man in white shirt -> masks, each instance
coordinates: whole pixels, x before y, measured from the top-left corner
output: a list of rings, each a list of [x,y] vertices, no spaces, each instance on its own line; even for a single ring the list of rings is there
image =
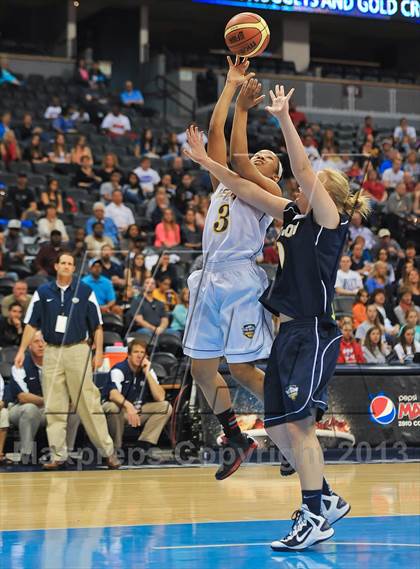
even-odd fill
[[[149,157],[143,157],[140,162],[140,166],[133,171],[138,176],[142,190],[146,198],[147,197],[151,197],[154,192],[154,186],[158,184],[161,179],[159,173],[151,167],[151,162]]]
[[[403,182],[404,177],[404,173],[402,169],[402,161],[400,157],[398,157],[393,160],[391,168],[387,168],[383,173],[382,180],[386,188],[395,188],[399,183]]]
[[[185,131],[182,132],[178,134],[177,135],[177,142],[181,145],[181,149],[188,148],[187,140],[187,136]],[[203,141],[205,145],[207,145],[208,139],[205,133],[203,133]]]
[[[311,135],[305,135],[302,140],[304,147],[305,152],[311,162],[314,162],[320,160],[320,156],[319,152],[315,146]]]
[[[351,260],[349,256],[343,255],[340,261],[340,268],[337,273],[335,287],[336,295],[355,296],[359,289],[363,288],[363,282],[359,273],[350,269],[351,265]]]
[[[118,190],[114,190],[112,194],[112,201],[105,209],[105,216],[111,218],[114,222],[118,229],[120,234],[124,232],[128,227],[130,225],[135,223],[133,213],[128,207],[123,204],[123,196],[122,191]]]
[[[106,115],[103,120],[100,128],[106,131],[113,136],[122,136],[131,130],[131,126],[130,121],[127,116],[122,114],[118,105],[114,105],[111,112]]]
[[[394,138],[395,142],[401,142],[404,136],[408,136],[410,144],[415,143],[417,138],[415,129],[413,126],[409,126],[406,118],[401,118],[399,126],[395,127],[394,134]]]
[[[62,109],[59,98],[55,95],[52,99],[51,105],[48,106],[44,113],[44,118],[47,119],[54,120],[58,118],[61,114],[62,113]]]
[[[349,229],[351,241],[355,240],[357,236],[362,236],[365,241],[365,248],[370,250],[375,246],[376,242],[375,236],[369,228],[363,226],[362,221],[362,217],[360,213],[356,211],[353,215],[351,219],[351,223],[349,225]]]
[[[63,242],[68,242],[69,238],[66,229],[62,220],[57,217],[57,211],[55,206],[50,204],[46,209],[46,216],[40,219],[38,223],[38,231],[39,239],[40,243],[46,242],[50,240],[51,231],[58,230],[61,234]]]

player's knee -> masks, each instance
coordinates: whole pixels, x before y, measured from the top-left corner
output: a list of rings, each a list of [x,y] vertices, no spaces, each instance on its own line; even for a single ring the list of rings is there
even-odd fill
[[[246,363],[229,363],[229,369],[233,377],[246,384],[255,382],[254,371],[254,366],[250,364]]]
[[[214,371],[210,368],[212,367],[207,364],[206,360],[192,360],[191,369],[191,373],[193,377],[197,384],[205,383],[211,380],[214,376]]]

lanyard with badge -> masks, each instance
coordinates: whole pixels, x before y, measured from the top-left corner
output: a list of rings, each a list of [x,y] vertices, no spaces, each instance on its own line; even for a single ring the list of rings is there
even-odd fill
[[[57,318],[56,324],[55,331],[56,332],[64,334],[66,330],[67,323],[68,317],[64,315],[64,297],[65,291],[61,288],[60,287],[61,297],[61,304],[60,308],[61,314],[58,315]]]

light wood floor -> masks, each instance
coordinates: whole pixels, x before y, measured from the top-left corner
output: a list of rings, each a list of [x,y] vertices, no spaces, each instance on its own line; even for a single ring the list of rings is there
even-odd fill
[[[287,519],[300,502],[300,493],[296,476],[281,479],[278,466],[249,466],[241,468],[234,476],[223,482],[214,481],[214,468],[157,469],[44,473],[0,473],[0,530],[13,530],[112,526],[117,525],[156,524],[234,520]],[[326,475],[334,489],[352,503],[352,516],[404,514],[420,514],[420,463],[405,464],[348,465],[331,465],[326,467]]]

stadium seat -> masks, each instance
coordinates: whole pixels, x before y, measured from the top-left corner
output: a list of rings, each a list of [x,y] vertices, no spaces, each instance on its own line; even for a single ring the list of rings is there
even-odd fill
[[[38,287],[47,282],[48,282],[48,278],[46,276],[40,275],[31,275],[33,276],[28,276],[25,280],[27,284],[28,288],[28,291],[32,294]]]
[[[0,361],[0,374],[3,378],[5,381],[9,381],[11,379],[12,375],[12,366],[9,362]]]
[[[0,278],[0,294],[6,295],[11,294],[12,294],[12,290],[14,286],[15,282],[13,279],[8,278],[4,277],[6,278]]]
[[[160,384],[161,383],[165,383],[165,379],[166,381],[168,377],[168,375],[163,365],[157,362],[153,362],[152,368],[155,372],[158,378]]]
[[[15,161],[17,162],[12,162],[9,164],[9,168],[10,172],[18,174],[22,172],[23,173],[30,174],[32,171],[31,163],[26,161]]]
[[[124,328],[124,324],[122,318],[116,314],[102,314],[103,323],[103,327],[105,331],[115,332],[121,334]]]
[[[5,362],[11,365],[13,365],[16,354],[18,350],[18,346],[6,346],[8,347],[3,347],[0,351],[0,360],[1,362]]]
[[[161,364],[165,370],[168,375],[173,377],[176,373],[177,368],[180,362],[172,353],[164,352],[154,352],[152,359],[152,367],[156,363]]]
[[[163,333],[157,337],[156,349],[162,352],[166,352],[172,354],[178,358],[183,356],[182,341],[178,336],[171,334],[167,334]]]
[[[342,296],[335,296],[333,301],[333,305],[335,312],[347,313],[351,314],[354,301],[354,297]]]
[[[104,345],[107,346],[112,346],[116,344],[117,343],[123,343],[123,340],[119,333],[118,333],[111,331],[105,330],[104,333]]]

